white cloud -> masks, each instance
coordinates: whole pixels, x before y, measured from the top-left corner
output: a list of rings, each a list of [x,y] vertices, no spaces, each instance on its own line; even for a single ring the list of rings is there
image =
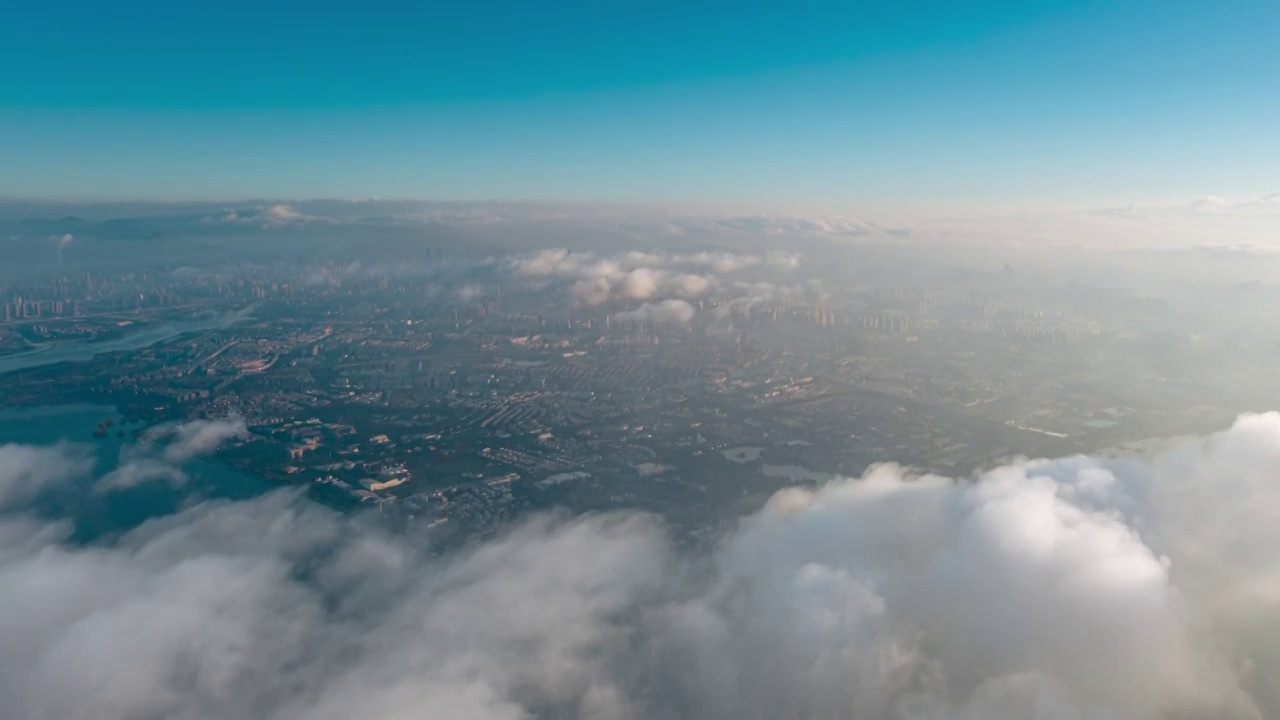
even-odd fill
[[[84,448],[69,446],[43,448],[12,444],[0,445],[0,509],[29,502],[48,488],[60,485],[78,476],[83,476],[92,470],[93,459]]]
[[[168,444],[164,447],[164,458],[171,462],[181,462],[196,456],[210,453],[228,439],[247,436],[247,428],[243,418],[231,417],[222,419],[197,420],[162,428],[158,435],[151,436],[156,440],[166,440]]]
[[[657,294],[661,280],[661,274],[657,271],[647,268],[639,268],[626,274],[618,284],[616,290],[617,295],[623,299],[632,300],[646,300],[652,298]]]
[[[667,286],[670,293],[678,297],[691,298],[703,295],[710,291],[713,286],[711,278],[705,275],[687,274],[682,274],[669,279]]]
[[[572,251],[562,248],[556,248],[539,252],[527,257],[517,259],[514,263],[515,275],[529,277],[544,277],[575,274],[580,267],[580,258],[573,258]]]
[[[246,438],[248,434],[244,420],[238,416],[220,419],[198,420],[183,423],[161,425],[150,429],[144,438],[136,445],[128,447],[123,451],[118,466],[98,480],[94,489],[99,493],[127,489],[147,482],[162,481],[177,486],[184,484],[189,478],[180,465],[195,457],[212,453],[227,440],[234,438]]]
[[[590,306],[600,305],[608,301],[612,295],[612,284],[605,278],[581,279],[571,286],[571,293],[575,301]]]
[[[882,720],[1265,718],[1280,714],[1280,657],[1276,656],[1280,529],[1280,413],[1242,417],[1231,429],[1147,459],[1070,458],[997,467],[974,481],[915,475],[895,466],[875,467],[862,479],[782,492],[727,533],[712,553],[680,557],[652,518],[633,514],[539,517],[465,552],[433,560],[421,540],[396,537],[283,492],[244,502],[205,502],[97,546],[75,546],[32,517],[0,516],[0,699],[7,714],[32,720],[158,718],[300,720],[421,717],[761,718],[818,717]]]
[[[303,213],[290,204],[276,203],[268,206],[225,210],[221,215],[204,218],[206,222],[219,222],[223,223],[256,225],[266,228],[273,228],[314,223],[333,223],[334,219]]]
[[[736,275],[753,268],[768,268],[776,271],[794,269],[800,263],[798,255],[777,251],[769,253],[766,259],[753,255],[726,253],[667,254],[637,251],[605,256],[590,252],[574,252],[564,249],[552,249],[504,261],[506,268],[517,277],[538,281],[571,281],[569,291],[574,300],[585,305],[596,306],[615,301],[656,301],[664,299],[692,299],[705,296],[722,283],[719,277]]]
[[[308,221],[308,217],[287,205],[281,204],[275,204],[265,209],[261,214],[261,216],[267,224],[277,225]]]
[[[189,478],[183,470],[169,463],[151,458],[137,457],[129,460],[99,479],[94,488],[95,492],[102,493],[130,488],[147,483],[159,481],[175,486],[180,486],[186,483]]]
[[[617,313],[613,315],[613,320],[620,323],[641,322],[652,325],[675,324],[688,324],[696,314],[696,310],[687,301],[675,299],[668,299],[655,303],[645,303],[636,309]]]

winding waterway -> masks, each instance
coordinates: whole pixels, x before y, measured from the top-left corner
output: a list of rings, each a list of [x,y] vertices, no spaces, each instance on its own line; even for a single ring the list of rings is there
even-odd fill
[[[62,362],[78,362],[90,360],[98,354],[141,349],[173,338],[189,332],[227,328],[249,318],[253,307],[212,316],[177,322],[169,322],[142,328],[111,340],[97,341],[88,340],[61,342],[26,352],[0,357],[0,374],[44,366]]]

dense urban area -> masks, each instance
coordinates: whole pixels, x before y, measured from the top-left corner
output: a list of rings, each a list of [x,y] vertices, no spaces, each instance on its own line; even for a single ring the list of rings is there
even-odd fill
[[[527,509],[639,507],[659,512],[675,526],[706,532],[784,486],[860,474],[870,463],[890,461],[941,473],[969,473],[1017,453],[1051,457],[1221,426],[1260,395],[1256,384],[1247,398],[1207,389],[1217,372],[1192,372],[1201,345],[1224,346],[1174,326],[1163,303],[1022,282],[1008,265],[977,279],[962,275],[924,283],[863,283],[781,282],[805,261],[790,253],[609,254],[547,250],[466,261],[435,256],[411,271],[365,268],[354,262],[267,265],[224,271],[163,268],[128,272],[59,270],[6,287],[0,339],[0,392],[11,406],[80,402],[117,407],[122,416],[82,430],[84,437],[139,433],[157,422],[203,418],[242,418],[247,432],[223,445],[217,460],[273,483],[307,485],[314,497],[339,507],[374,506],[390,517],[469,535],[490,532]],[[1270,347],[1232,347],[1234,362],[1265,372]],[[94,350],[59,363],[48,358],[67,346]]]

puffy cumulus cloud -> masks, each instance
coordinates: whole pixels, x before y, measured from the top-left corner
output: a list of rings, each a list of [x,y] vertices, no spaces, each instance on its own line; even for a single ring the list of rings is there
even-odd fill
[[[1280,710],[1280,655],[1274,652],[1280,599],[1280,561],[1270,549],[1280,544],[1280,526],[1267,519],[1280,510],[1280,486],[1273,470],[1280,459],[1280,414],[1242,417],[1231,430],[1145,460],[1082,457],[998,467],[972,482],[914,475],[892,465],[875,468],[859,481],[781,492],[723,543],[712,589],[673,611],[681,653],[718,680],[695,679],[688,691],[711,716],[1131,718],[1200,717],[1274,718]]]
[[[700,296],[709,292],[713,286],[711,278],[705,275],[687,274],[682,274],[667,279],[665,284],[671,293],[679,297],[691,298]]]
[[[117,467],[95,483],[95,490],[100,493],[129,488],[148,482],[161,481],[177,486],[185,483],[189,478],[181,468],[181,464],[195,457],[211,453],[229,439],[249,437],[244,419],[237,417],[207,419],[161,425],[149,430],[139,443],[124,449]]]
[[[592,306],[600,305],[610,300],[612,296],[613,288],[612,283],[606,278],[581,279],[572,285],[571,292],[573,299],[577,302]]]
[[[33,720],[183,718],[302,718],[397,717],[520,718],[551,707],[586,717],[626,717],[631,703],[621,662],[635,638],[623,615],[662,586],[665,556],[663,537],[652,520],[636,516],[601,516],[561,522],[541,518],[477,549],[444,562],[431,562],[417,549],[285,492],[243,504],[207,503],[138,528],[109,545],[77,548],[50,536],[34,547],[0,549],[0,600],[6,608],[0,657],[0,698],[9,714]]]
[[[726,543],[717,587],[679,612],[680,642],[701,665],[733,665],[734,683],[724,690],[711,685],[690,688],[713,714],[730,707],[735,714],[785,715],[794,703],[819,716],[893,717],[905,706],[916,708],[909,716],[1044,717],[1161,717],[1178,707],[1217,708],[1232,702],[1229,672],[1218,659],[1200,653],[1163,561],[1123,523],[1105,513],[1086,511],[1063,499],[1053,481],[1010,468],[970,486],[942,478],[912,478],[896,468],[882,466],[857,483],[839,483],[816,491],[784,491]],[[816,669],[774,677],[776,665]],[[1017,707],[1042,709],[1028,715],[1004,714]],[[1179,697],[1179,688],[1195,688],[1192,697]]]
[[[0,703],[17,718],[263,718],[267,720],[370,718],[846,718],[874,720],[1265,718],[1280,714],[1280,660],[1276,650],[1280,482],[1280,414],[1243,417],[1229,430],[1148,458],[1081,457],[1009,464],[969,481],[915,474],[894,466],[876,466],[860,479],[782,492],[727,533],[713,551],[692,556],[675,553],[655,520],[638,514],[537,517],[467,551],[433,559],[423,545],[308,503],[291,491],[235,503],[202,503],[96,546],[75,546],[28,516],[0,516],[0,560]]]
[[[776,303],[786,301],[808,303],[822,303],[831,295],[820,278],[813,278],[803,282],[788,284],[779,284],[767,281],[736,281],[728,285],[727,290],[730,295],[729,299],[719,303],[714,310],[714,314],[720,318],[727,317],[735,311],[747,310],[761,304]]]
[[[516,277],[542,282],[570,281],[570,292],[574,301],[593,306],[613,301],[676,299],[689,300],[704,296],[720,287],[732,287],[736,285],[726,279],[754,269],[761,273],[789,272],[800,267],[800,255],[775,250],[764,256],[733,254],[729,252],[696,252],[692,254],[659,254],[655,252],[632,251],[606,256],[557,248],[502,261],[494,260]]]
[[[761,262],[758,257],[750,255],[738,255],[726,253],[700,253],[680,257],[691,266],[704,268],[716,273],[725,274],[731,274],[757,265]]]
[[[668,299],[655,303],[645,303],[633,310],[616,313],[612,316],[614,321],[623,323],[632,322],[640,322],[653,325],[670,324],[687,324],[695,317],[696,311],[692,305],[686,301],[675,299]]]
[[[50,486],[60,485],[71,479],[89,473],[93,467],[93,459],[85,448],[76,446],[62,446],[47,448],[10,444],[0,445],[0,509],[29,502]]]
[[[650,300],[662,297],[692,299],[706,295],[717,285],[712,275],[687,273],[673,274],[669,271],[640,268],[628,272],[616,283],[610,285],[606,299],[625,300]],[[592,282],[598,282],[603,278],[598,278]]]
[[[199,420],[163,427],[151,436],[153,440],[167,442],[164,449],[164,458],[172,462],[181,462],[197,455],[202,455],[213,451],[227,439],[247,436],[247,428],[243,419],[238,417]]]
[[[134,455],[123,462],[115,469],[103,476],[94,486],[95,492],[102,493],[126,489],[152,482],[165,482],[174,486],[181,486],[189,480],[188,476],[181,468],[159,459]]]
[[[766,268],[774,271],[794,269],[799,266],[799,256],[776,251],[764,257],[726,253],[664,254],[636,251],[603,257],[591,252],[576,252],[564,249],[553,249],[502,261],[507,271],[516,277],[541,282],[570,281],[569,290],[575,302],[595,307],[613,301],[647,301],[663,299],[692,299],[704,296],[723,284],[721,278],[741,273],[751,268]]]
[[[541,251],[529,256],[515,259],[511,261],[512,269],[517,276],[541,278],[557,276],[571,276],[580,273],[583,266],[584,254],[580,252],[576,258],[572,251],[564,248],[558,248]]]
[[[273,228],[314,223],[334,223],[334,219],[305,213],[290,204],[277,203],[264,206],[226,210],[221,215],[205,217],[204,223],[223,223],[256,225],[266,228]]]
[[[620,298],[632,300],[646,300],[654,297],[657,293],[662,280],[661,272],[648,268],[640,268],[629,272],[618,283],[615,291]]]
[[[308,220],[307,216],[287,205],[283,204],[276,204],[270,206],[260,213],[260,217],[269,224],[286,224],[291,223],[304,222]]]

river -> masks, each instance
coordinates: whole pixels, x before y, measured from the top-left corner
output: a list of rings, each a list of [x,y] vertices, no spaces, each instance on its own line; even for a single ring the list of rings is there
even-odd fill
[[[153,326],[141,328],[134,332],[109,340],[95,342],[91,340],[60,342],[49,346],[0,358],[0,374],[39,367],[62,362],[77,362],[90,360],[98,354],[141,349],[173,338],[189,332],[227,328],[249,318],[254,307],[242,309],[208,317],[178,322],[168,322]]]

